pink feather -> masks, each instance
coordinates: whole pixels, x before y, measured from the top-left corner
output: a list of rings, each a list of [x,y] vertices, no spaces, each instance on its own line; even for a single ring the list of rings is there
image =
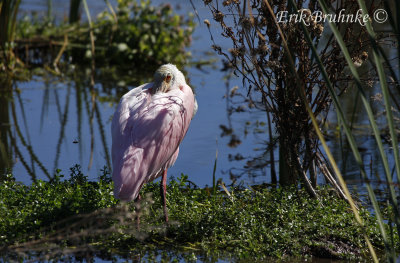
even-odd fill
[[[136,199],[143,184],[153,180],[160,176],[164,170],[172,166],[176,161],[179,151],[179,145],[186,133],[194,113],[195,101],[193,93],[191,88],[185,84],[179,86],[179,89],[173,89],[165,93],[160,92],[153,95],[150,93],[153,83],[148,83],[132,90],[122,97],[113,118],[112,125],[112,150],[114,193],[115,197],[123,200],[130,201]]]

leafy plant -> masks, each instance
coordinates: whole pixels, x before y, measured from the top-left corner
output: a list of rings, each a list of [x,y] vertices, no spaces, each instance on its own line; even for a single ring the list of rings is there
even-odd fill
[[[384,244],[374,217],[364,208],[360,207],[360,213],[366,225],[362,229],[354,220],[346,202],[337,198],[336,194],[328,188],[317,188],[320,200],[310,199],[304,190],[293,188],[266,189],[261,186],[255,186],[248,189],[235,188],[223,191],[217,190],[215,196],[209,188],[201,189],[189,182],[187,176],[183,175],[176,180],[171,180],[168,185],[168,204],[171,224],[167,227],[164,222],[158,183],[146,184],[142,192],[143,199],[140,204],[121,204],[112,197],[112,183],[106,168],[97,182],[88,181],[86,176],[80,172],[79,165],[71,168],[69,179],[64,177],[59,170],[52,182],[38,181],[30,186],[19,184],[10,174],[0,188],[0,243],[3,247],[3,255],[16,257],[26,255],[64,258],[66,253],[84,253],[86,248],[103,257],[119,255],[126,258],[133,252],[144,257],[156,257],[160,253],[169,260],[177,257],[189,259],[199,258],[215,260],[219,258],[264,260],[270,257],[277,258],[322,256],[331,258],[368,259],[368,249],[362,234],[366,230],[373,245],[378,249],[383,249]],[[141,216],[140,230],[135,229],[137,213]],[[393,246],[399,249],[399,239],[395,235]]]
[[[19,8],[20,0],[2,1],[0,3],[0,45],[2,54],[1,55],[6,61],[6,67],[11,66],[10,62],[12,62],[13,58],[12,49],[14,44],[17,16]]]
[[[322,122],[327,118],[323,116],[324,109],[328,112],[330,101],[334,104],[339,122],[338,130],[346,135],[348,144],[360,169],[360,173],[367,187],[369,197],[374,209],[388,260],[392,263],[395,259],[393,239],[394,232],[390,230],[390,237],[379,205],[365,168],[365,164],[360,152],[352,131],[353,122],[345,118],[339,96],[346,97],[345,89],[352,84],[356,87],[366,113],[382,164],[388,202],[391,213],[390,220],[394,223],[398,234],[400,227],[400,215],[398,205],[398,190],[393,182],[395,177],[399,181],[400,165],[398,135],[394,114],[395,107],[400,108],[396,94],[399,90],[398,79],[394,70],[398,67],[398,56],[392,61],[384,50],[384,39],[390,39],[391,34],[397,37],[399,28],[396,20],[399,4],[391,1],[370,1],[367,6],[366,1],[332,3],[324,0],[306,2],[293,0],[288,2],[284,1],[249,1],[248,6],[241,5],[240,1],[223,1],[224,10],[212,1],[204,1],[210,8],[215,20],[224,31],[223,36],[232,40],[233,48],[227,53],[215,44],[214,49],[226,58],[229,67],[243,77],[243,82],[248,84],[247,98],[245,102],[267,112],[267,117],[270,111],[274,119],[279,140],[279,155],[280,183],[284,185],[287,180],[296,185],[299,175],[303,176],[303,183],[313,197],[317,196],[313,190],[316,180],[314,167],[308,165],[308,153],[315,155],[310,159],[318,160],[317,165],[321,174],[333,173],[334,177],[325,177],[332,185],[336,185],[335,176],[342,186],[337,187],[343,198],[348,200],[356,218],[362,228],[364,224],[348,190],[345,182],[320,130]],[[341,23],[327,19],[327,24],[319,24],[313,12],[321,11],[325,14],[337,14],[343,9],[350,14],[357,10],[362,11],[362,15],[372,18],[375,10],[384,7],[389,11],[390,34],[378,32],[369,19],[363,26],[356,23]],[[381,130],[377,124],[377,118],[365,89],[377,80],[380,86],[385,108],[384,112],[388,129],[387,140],[390,144],[391,150],[387,149],[382,140]],[[324,149],[325,155],[332,167],[332,172],[323,167],[327,165],[321,158],[319,144],[306,134],[302,134],[301,129],[306,132],[315,133]],[[374,261],[378,261],[366,230],[363,234]],[[278,15],[286,11],[287,17],[303,17],[299,20],[279,22]],[[361,77],[359,68],[362,64],[370,64],[369,76]],[[273,158],[273,148],[269,145],[268,150]],[[293,121],[297,117],[305,121],[297,123]],[[233,21],[227,18],[226,13],[233,15]],[[368,59],[368,52],[372,53],[372,59]],[[274,142],[270,136],[270,145]],[[325,27],[328,23],[330,30]],[[288,118],[292,114],[296,117]]]
[[[89,23],[77,22],[76,12],[80,1],[71,1],[75,4],[70,23],[53,23],[38,17],[27,16],[16,23],[16,36],[14,52],[19,58],[27,64],[43,65],[47,64],[56,67],[63,62],[82,64],[89,64],[94,57],[97,66],[106,65],[117,65],[124,70],[137,68],[147,71],[152,71],[160,65],[168,62],[182,65],[187,62],[190,55],[184,48],[190,44],[194,26],[193,17],[184,18],[174,13],[172,7],[167,4],[156,7],[152,6],[149,0],[134,1],[130,0],[120,0],[115,13],[113,9],[98,14],[97,19]],[[91,8],[83,2],[86,11]]]
[[[188,55],[184,48],[190,44],[190,38],[194,25],[192,16],[187,20],[173,13],[172,7],[168,4],[156,8],[150,5],[150,1],[141,1],[139,2],[127,0],[120,0],[118,3],[117,16],[118,22],[116,23],[111,14],[107,12],[101,13],[98,17],[98,22],[95,31],[96,45],[101,47],[99,57],[108,60],[113,64],[129,65],[129,67],[138,67],[142,68],[154,64],[157,66],[167,62],[172,62],[181,65],[187,61]]]
[[[88,181],[86,176],[81,173],[80,166],[76,165],[71,170],[70,178],[63,181],[64,175],[58,170],[52,181],[48,182],[39,179],[30,186],[23,185],[17,181],[12,175],[8,174],[0,187],[0,243],[5,244],[15,240],[24,241],[41,228],[49,226],[63,219],[82,213],[89,213],[101,208],[109,207],[114,205],[118,202],[113,198],[112,189],[112,185],[109,178],[109,173],[107,169],[103,169],[102,179],[98,183]]]

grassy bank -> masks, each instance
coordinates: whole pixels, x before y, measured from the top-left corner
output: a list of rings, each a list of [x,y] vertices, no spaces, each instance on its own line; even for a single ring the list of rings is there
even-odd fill
[[[142,192],[144,197],[138,209],[141,220],[140,230],[136,229],[134,204],[121,204],[112,197],[112,184],[108,173],[105,169],[97,182],[91,182],[79,171],[79,167],[74,167],[71,171],[71,175],[64,179],[60,174],[51,182],[39,181],[29,186],[17,183],[11,175],[0,185],[0,239],[3,258],[31,256],[38,257],[64,257],[66,252],[78,255],[96,255],[108,259],[116,255],[123,257],[139,256],[150,260],[160,255],[163,259],[182,258],[188,260],[199,258],[215,259],[220,258],[255,259],[316,256],[343,259],[369,259],[368,250],[362,235],[362,229],[357,225],[347,204],[336,197],[335,193],[326,188],[319,188],[321,200],[310,199],[305,191],[297,189],[267,189],[260,187],[245,189],[230,189],[229,196],[226,191],[219,191],[213,196],[209,190],[197,188],[187,181],[187,176],[182,176],[177,180],[170,180],[168,188],[168,203],[171,223],[167,228],[163,221],[158,184],[148,183]],[[374,246],[378,249],[383,248],[383,242],[374,218],[362,207],[361,213],[367,225],[365,230]],[[395,240],[395,247],[399,248],[399,241]]]

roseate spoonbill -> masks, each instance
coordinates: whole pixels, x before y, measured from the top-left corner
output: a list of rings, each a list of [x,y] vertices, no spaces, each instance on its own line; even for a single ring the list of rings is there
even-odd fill
[[[168,223],[168,214],[166,206],[166,189],[167,169],[175,163],[179,152],[179,146],[187,131],[192,118],[197,110],[197,103],[191,88],[186,83],[184,75],[172,64],[161,65],[154,75],[154,81],[140,86],[131,90],[122,97],[112,120],[112,154],[114,190],[115,197],[125,201],[130,201],[140,198],[139,192],[143,184],[162,176],[160,188],[165,219]]]

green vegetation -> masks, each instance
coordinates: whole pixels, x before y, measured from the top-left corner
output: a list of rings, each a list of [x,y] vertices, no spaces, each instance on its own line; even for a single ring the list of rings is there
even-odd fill
[[[13,43],[16,24],[17,16],[20,0],[0,1],[0,46],[2,53],[0,56],[1,59],[10,60],[9,53],[11,47],[12,41]],[[1,67],[1,62],[0,65]]]
[[[89,182],[86,177],[80,171],[80,167],[76,166],[71,169],[71,174],[69,180],[61,180],[64,176],[61,174],[56,174],[53,181],[49,182],[39,180],[29,186],[16,182],[13,176],[7,175],[6,180],[1,184],[0,195],[0,242],[4,244],[13,240],[26,241],[25,238],[41,227],[47,226],[67,217],[81,213],[89,213],[101,208],[109,207],[116,204],[117,201],[113,198],[111,180],[107,177],[108,171],[104,170],[99,182]]]
[[[22,257],[21,251],[30,252],[33,256],[48,255],[59,256],[68,249],[70,254],[79,249],[89,247],[101,257],[142,255],[151,259],[164,251],[168,251],[165,256],[170,260],[176,257],[182,257],[187,260],[203,257],[210,259],[223,258],[257,259],[311,256],[351,259],[369,258],[368,251],[363,235],[363,231],[355,221],[347,203],[336,196],[335,192],[327,188],[317,188],[321,200],[310,199],[308,193],[300,189],[269,189],[259,186],[255,186],[248,189],[231,189],[231,192],[219,191],[213,196],[210,188],[200,189],[192,185],[183,174],[178,180],[170,180],[168,187],[168,204],[171,222],[167,228],[163,220],[158,183],[148,183],[141,192],[144,197],[140,205],[141,222],[139,232],[136,228],[136,213],[132,212],[136,204],[121,204],[112,197],[112,183],[106,168],[97,182],[90,182],[80,171],[79,166],[74,166],[69,179],[61,180],[63,176],[59,172],[52,182],[37,181],[30,186],[17,183],[10,174],[0,187],[0,240],[4,255]],[[375,219],[362,207],[360,213],[365,222],[365,230],[372,244],[378,249],[383,249],[384,245]],[[399,248],[399,242],[395,234],[393,247]],[[55,244],[53,254],[49,253],[49,244]]]
[[[167,4],[156,7],[151,5],[150,1],[119,0],[116,12],[111,8],[97,15],[97,17],[92,23],[76,21],[76,18],[72,19],[73,23],[66,22],[56,23],[49,17],[45,18],[34,16],[27,16],[16,22],[15,30],[15,40],[11,39],[13,48],[12,52],[21,66],[27,66],[32,65],[41,66],[45,65],[57,68],[65,62],[69,64],[89,65],[94,60],[97,66],[105,66],[109,67],[116,65],[123,69],[139,67],[141,71],[146,70],[142,65],[151,65],[149,71],[154,71],[158,66],[167,62],[175,63],[180,66],[187,62],[191,54],[184,49],[191,43],[191,37],[194,27],[193,16],[184,18],[174,13],[172,7]],[[0,62],[0,68],[13,68],[14,64],[3,65],[8,61]]]
[[[312,189],[317,185],[317,175],[323,175],[330,184],[338,189],[344,199],[348,200],[357,221],[362,228],[365,224],[353,202],[344,179],[346,165],[338,166],[339,162],[346,163],[347,152],[354,158],[351,162],[358,166],[360,175],[366,187],[373,212],[376,217],[384,244],[388,262],[395,262],[397,256],[391,240],[393,233],[387,231],[385,217],[378,202],[375,190],[385,192],[394,228],[400,233],[400,217],[398,185],[393,182],[400,180],[399,124],[398,122],[400,106],[399,97],[400,88],[398,76],[400,49],[386,44],[389,40],[398,45],[400,40],[400,24],[398,18],[400,14],[400,5],[398,1],[343,1],[333,4],[328,1],[306,1],[292,0],[260,1],[250,0],[246,12],[237,12],[243,9],[241,1],[224,1],[221,7],[219,1],[203,0],[213,15],[214,21],[222,30],[222,37],[231,41],[231,48],[225,49],[213,43],[215,51],[227,59],[234,72],[240,75],[247,90],[238,95],[237,109],[242,106],[243,97],[247,96],[250,102],[256,101],[266,113],[269,141],[260,159],[270,166],[271,182],[277,183],[275,167],[274,144],[279,145],[279,185],[298,185],[300,180],[312,196],[317,197],[317,193]],[[375,174],[381,184],[373,185],[374,175],[368,173],[368,161],[364,157],[354,128],[359,120],[355,116],[360,113],[365,115],[368,123],[364,129],[369,130],[372,139],[367,148],[377,156],[374,166],[381,165],[382,171]],[[339,148],[334,150],[341,153],[339,158],[335,159],[321,131],[326,119],[335,119],[327,116],[334,110],[336,114]],[[357,23],[339,23],[331,20],[321,24],[314,15],[316,11],[326,14],[339,14],[340,10],[345,10],[349,15],[361,11],[362,16],[372,18],[366,20],[364,26]],[[286,12],[291,15],[304,15],[304,21],[283,23],[278,22],[279,12]],[[388,19],[384,24],[373,19],[373,12],[383,9]],[[382,99],[382,109],[377,109],[371,99],[372,92]],[[361,103],[352,105],[348,91],[354,87],[357,92],[356,99]],[[379,262],[373,247],[365,236],[373,261]],[[353,109],[351,115],[345,113],[349,106]],[[265,161],[268,151],[270,163]],[[261,103],[253,99],[262,97]],[[272,135],[272,129],[276,129],[276,135]],[[208,28],[211,22],[207,21]],[[351,102],[346,105],[346,100]]]

